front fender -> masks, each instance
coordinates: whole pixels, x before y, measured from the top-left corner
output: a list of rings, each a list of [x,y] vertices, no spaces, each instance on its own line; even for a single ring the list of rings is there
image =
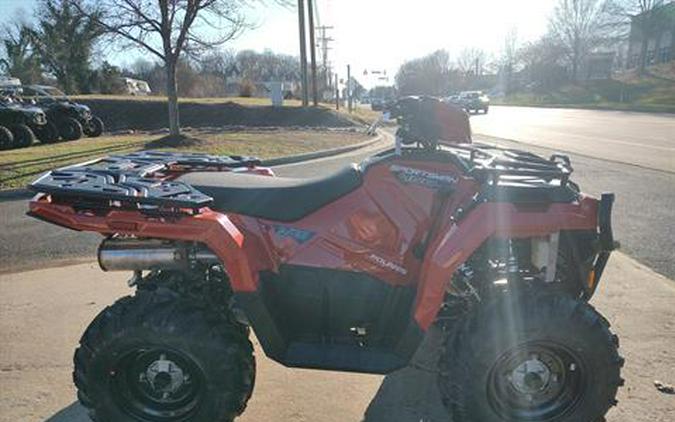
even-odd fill
[[[592,198],[582,196],[577,203],[556,203],[542,209],[523,206],[517,204],[488,202],[480,204],[459,221],[445,227],[432,242],[426,253],[420,276],[414,313],[415,319],[424,331],[434,322],[445,297],[445,293],[453,273],[487,240],[492,237],[513,238],[523,238],[543,236],[563,230],[597,230],[598,201]]]

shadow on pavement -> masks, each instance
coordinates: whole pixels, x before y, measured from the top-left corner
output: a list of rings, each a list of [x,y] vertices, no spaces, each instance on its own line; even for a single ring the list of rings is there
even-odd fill
[[[413,357],[409,366],[387,375],[375,396],[366,410],[364,422],[408,422],[412,421],[429,422],[451,422],[445,408],[442,404],[441,395],[437,385],[439,351],[443,349],[442,345],[445,341],[447,335],[438,327],[432,325],[419,348]]]
[[[77,402],[75,402],[70,405],[66,407],[44,421],[45,422],[91,422],[88,416],[86,410]]]

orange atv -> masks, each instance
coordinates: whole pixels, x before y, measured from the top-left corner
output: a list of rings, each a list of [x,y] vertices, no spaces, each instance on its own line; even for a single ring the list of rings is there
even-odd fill
[[[243,411],[254,387],[255,364],[248,326],[253,329],[267,356],[287,366],[384,374],[406,365],[431,325],[441,325],[448,334],[439,381],[449,413],[457,421],[506,421],[595,422],[615,403],[622,362],[607,321],[589,305],[614,245],[611,226],[612,194],[606,194],[599,200],[583,194],[570,179],[572,169],[566,156],[543,158],[527,152],[472,143],[465,112],[451,108],[437,109],[463,124],[464,130],[446,131],[423,111],[435,109],[431,99],[405,99],[391,111],[402,122],[396,147],[334,173],[307,180],[275,177],[254,158],[145,152],[113,157],[50,172],[31,184],[38,193],[30,204],[30,215],[71,229],[98,232],[105,236],[97,255],[104,271],[129,271],[137,292],[104,309],[84,332],[75,355],[74,378],[80,400],[96,421],[230,421]]]

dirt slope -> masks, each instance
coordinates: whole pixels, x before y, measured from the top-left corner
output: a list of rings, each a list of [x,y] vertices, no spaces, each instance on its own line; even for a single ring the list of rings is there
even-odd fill
[[[342,115],[325,108],[278,107],[266,106],[243,105],[232,102],[186,102],[180,102],[180,120],[183,127],[239,126],[260,127],[348,127],[355,126],[354,122]],[[76,101],[90,106],[93,112],[101,117],[105,124],[107,130],[153,130],[168,127],[167,107],[166,102],[155,100],[121,99],[83,98]]]

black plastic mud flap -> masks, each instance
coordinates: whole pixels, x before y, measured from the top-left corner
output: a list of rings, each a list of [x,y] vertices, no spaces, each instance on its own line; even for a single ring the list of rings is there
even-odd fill
[[[620,246],[614,239],[611,216],[613,205],[616,196],[612,193],[602,193],[598,213],[599,239],[599,253],[594,266],[594,272],[593,291],[596,288],[603,273],[612,251],[616,249]]]

